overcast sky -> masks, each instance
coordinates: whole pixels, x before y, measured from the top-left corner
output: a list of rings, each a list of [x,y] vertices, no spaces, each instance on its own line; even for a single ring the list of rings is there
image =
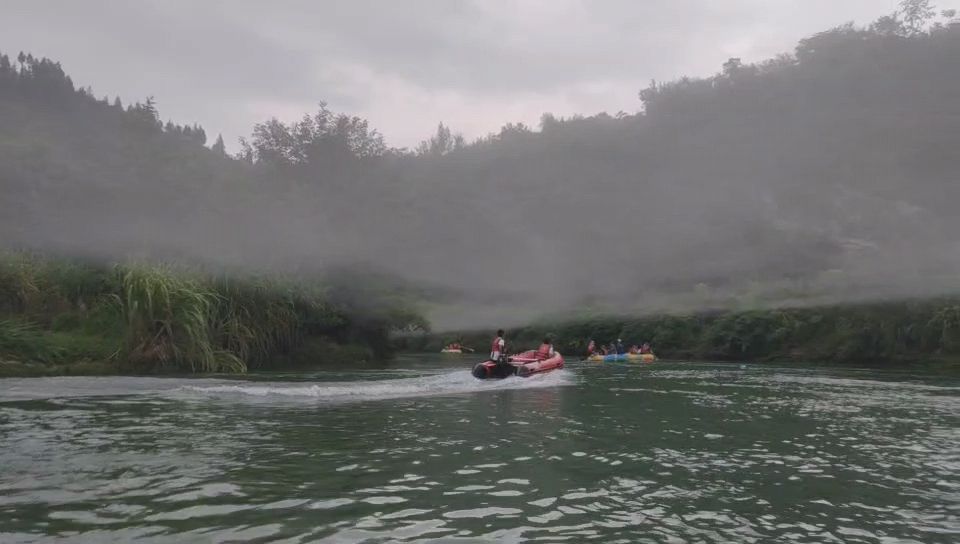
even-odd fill
[[[91,85],[97,95],[121,96],[125,103],[153,95],[164,119],[204,125],[211,141],[221,131],[230,148],[258,122],[273,117],[293,121],[325,99],[332,109],[368,118],[392,146],[413,147],[442,121],[471,138],[497,130],[508,121],[522,121],[535,126],[542,112],[564,115],[638,110],[637,92],[651,79],[666,80],[685,75],[710,75],[729,57],[738,56],[748,63],[791,50],[800,38],[851,20],[863,24],[894,10],[899,0],[277,0],[266,1],[138,0],[4,0],[0,9],[0,51],[14,55],[21,50],[59,60],[78,85]]]

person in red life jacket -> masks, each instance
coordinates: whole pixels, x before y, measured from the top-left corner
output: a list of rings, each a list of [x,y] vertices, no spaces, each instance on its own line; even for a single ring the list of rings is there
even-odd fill
[[[638,354],[640,353],[640,349],[637,345],[633,344],[628,350],[629,354]]]
[[[646,342],[644,342],[640,350],[641,355],[642,354],[647,354],[652,353],[650,344]]]
[[[588,357],[594,355],[594,354],[596,350],[596,345],[595,341],[591,338],[587,347],[587,355]]]
[[[490,356],[490,360],[497,362],[501,362],[506,356],[505,341],[504,337],[505,331],[501,329],[497,331],[496,336],[492,342]]]
[[[542,343],[536,352],[536,357],[541,360],[548,359],[554,356],[555,352],[554,348],[551,341],[550,337],[545,337]]]

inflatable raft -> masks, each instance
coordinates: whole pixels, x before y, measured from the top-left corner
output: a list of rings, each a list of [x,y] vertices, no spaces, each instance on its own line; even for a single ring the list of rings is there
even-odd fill
[[[653,353],[643,353],[641,354],[627,354],[627,360],[635,362],[652,363],[657,359]]]
[[[651,353],[647,353],[645,354],[610,354],[605,356],[603,355],[595,354],[590,356],[585,360],[592,362],[624,362],[628,361],[633,362],[653,363],[656,359],[655,355]]]
[[[509,357],[504,364],[489,360],[479,363],[472,370],[473,376],[479,379],[500,379],[515,375],[522,377],[526,377],[536,374],[563,368],[564,360],[560,352],[547,359],[538,358],[535,351],[529,351]]]

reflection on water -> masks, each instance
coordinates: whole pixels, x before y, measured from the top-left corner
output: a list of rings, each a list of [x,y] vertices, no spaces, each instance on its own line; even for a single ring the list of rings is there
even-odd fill
[[[865,371],[792,370],[701,365],[585,365],[525,380],[482,382],[441,362],[417,365],[414,375],[382,371],[234,380],[91,378],[0,381],[0,542],[88,541],[93,542],[272,541],[291,542],[442,541],[763,542],[958,542],[960,532],[960,383]]]

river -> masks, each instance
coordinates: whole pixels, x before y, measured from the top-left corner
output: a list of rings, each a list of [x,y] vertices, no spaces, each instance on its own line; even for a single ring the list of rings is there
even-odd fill
[[[877,370],[698,364],[571,364],[561,372],[483,383],[469,376],[468,361],[406,356],[389,369],[253,375],[242,378],[45,378],[0,380],[0,542],[527,542],[813,542],[924,543],[960,541],[960,379]]]

